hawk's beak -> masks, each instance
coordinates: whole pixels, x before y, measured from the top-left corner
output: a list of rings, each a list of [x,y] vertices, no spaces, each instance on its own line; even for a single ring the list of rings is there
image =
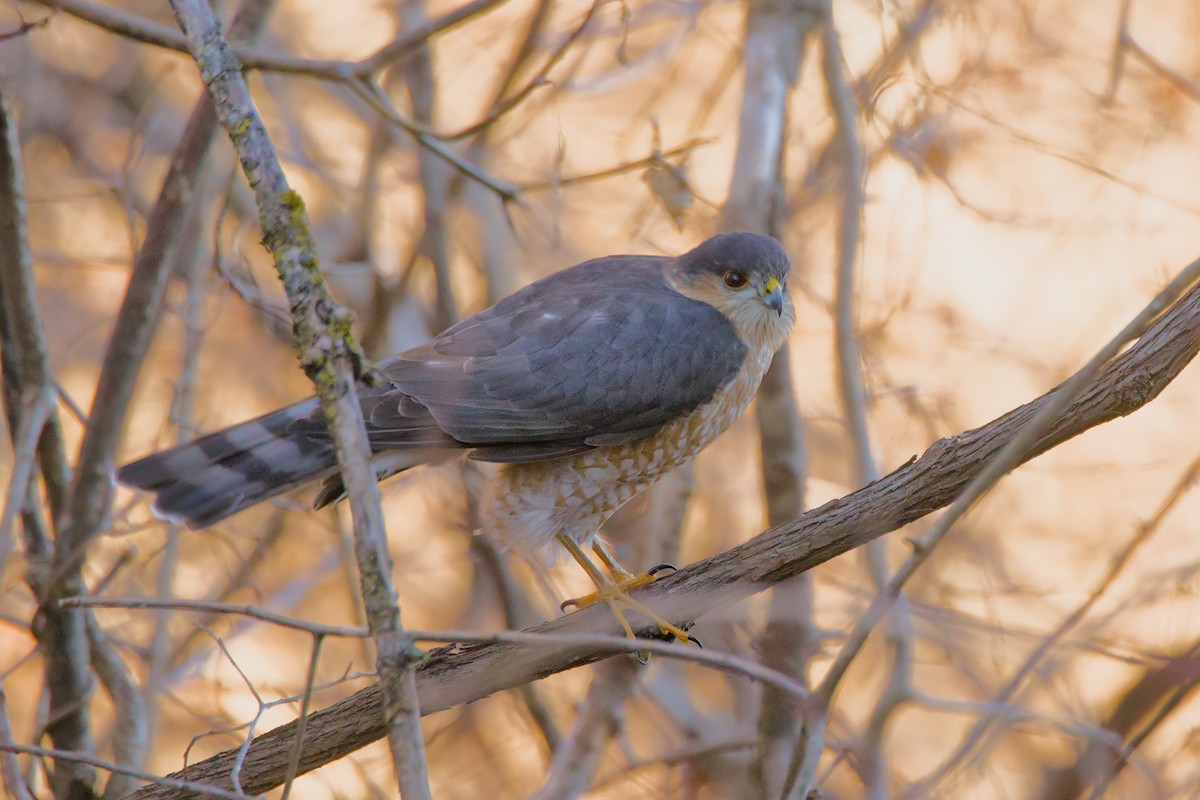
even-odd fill
[[[782,315],[784,306],[783,287],[777,278],[771,278],[763,285],[762,296],[762,300],[767,307],[775,311],[778,315]]]

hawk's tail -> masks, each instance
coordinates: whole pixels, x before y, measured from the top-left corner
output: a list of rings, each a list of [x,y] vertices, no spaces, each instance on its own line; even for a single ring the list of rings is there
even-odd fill
[[[116,475],[119,483],[155,493],[154,510],[166,518],[184,522],[192,529],[207,527],[248,507],[319,478],[326,479],[314,505],[319,508],[339,500],[344,494],[334,445],[324,425],[315,397],[123,466]],[[394,421],[380,441],[371,440],[376,449],[371,460],[378,480],[422,464],[435,463],[460,452],[463,446],[441,432],[426,412]],[[368,402],[366,412],[375,406]],[[409,422],[407,429],[398,422]]]
[[[330,440],[297,429],[294,423],[310,417],[317,408],[316,399],[310,399],[162,452],[154,454],[122,467],[117,474],[119,483],[156,493],[155,510],[166,517],[183,521],[192,529],[211,525],[245,508],[337,470],[336,454]]]

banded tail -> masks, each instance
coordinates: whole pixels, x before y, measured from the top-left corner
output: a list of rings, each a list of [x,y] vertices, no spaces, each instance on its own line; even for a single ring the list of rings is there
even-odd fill
[[[121,484],[155,493],[154,511],[169,519],[183,521],[192,530],[209,526],[248,507],[317,479],[326,478],[326,484],[316,499],[316,508],[338,500],[343,493],[334,447],[319,419],[317,399],[312,398],[176,447],[146,457],[122,467],[116,475]],[[390,452],[386,457],[376,456],[380,478],[436,458],[428,450],[416,449],[404,453]]]

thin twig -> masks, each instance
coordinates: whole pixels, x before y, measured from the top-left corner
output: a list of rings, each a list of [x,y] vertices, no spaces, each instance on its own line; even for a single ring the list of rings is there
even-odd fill
[[[253,740],[257,724],[267,709],[267,704],[263,699],[256,687],[235,659],[222,638],[209,628],[203,628],[204,632],[215,642],[225,659],[233,668],[256,701],[257,707],[257,712],[250,722],[246,725],[246,734],[236,756],[230,777],[233,788],[239,792],[244,791],[241,782],[241,769],[246,755]]]
[[[481,168],[460,156],[444,143],[408,119],[396,109],[387,96],[376,84],[355,79],[347,84],[348,88],[386,120],[410,134],[417,142],[454,167],[458,172],[495,193],[502,201],[521,204],[520,193],[525,189],[496,179],[485,172]]]
[[[361,61],[355,66],[354,72],[361,77],[369,77],[410,54],[436,36],[476,16],[488,12],[507,0],[474,0],[449,12],[438,18],[424,23],[409,30],[401,37],[379,49],[376,53]]]
[[[88,611],[84,614],[88,638],[91,666],[113,702],[116,719],[112,748],[116,763],[125,767],[140,768],[144,762],[150,742],[145,701],[123,660],[119,656],[92,613]],[[135,778],[125,773],[113,772],[103,792],[104,800],[115,800],[132,792],[139,785]]]
[[[665,643],[643,640],[631,641],[627,638],[589,634],[560,634],[514,631],[484,633],[462,630],[429,631],[409,630],[409,635],[416,641],[461,644],[512,644],[566,647],[601,647],[607,652],[655,653],[719,668],[777,685],[798,697],[805,697],[808,693],[794,680],[747,660],[726,654],[713,653],[697,648],[674,648]],[[363,637],[371,635],[369,630],[358,628],[343,628],[304,622],[251,606],[197,601],[174,600],[166,601],[130,599],[90,598],[70,598],[60,601],[65,605],[116,608],[144,608],[150,610],[181,610],[241,614],[321,637],[328,636]]]
[[[160,776],[141,770],[125,766],[84,753],[22,745],[0,742],[0,751],[12,753],[27,754],[45,758],[51,758],[60,763],[69,762],[76,762],[99,768],[114,774],[118,773],[127,775],[155,786],[167,789],[188,792],[203,796],[219,798],[223,800],[259,800],[251,795],[227,790],[193,781]]]
[[[10,748],[15,745],[7,709],[7,698],[2,682],[0,682],[0,780],[0,785],[4,788],[11,800],[35,800],[21,772],[19,763],[15,753]]]
[[[595,648],[607,653],[649,654],[677,660],[687,661],[751,679],[777,687],[799,700],[808,697],[807,689],[791,677],[765,667],[751,660],[734,655],[660,641],[643,639],[630,640],[627,636],[527,631],[507,631],[484,633],[456,630],[431,632],[411,631],[413,638],[422,641],[477,645],[514,644],[528,647],[558,649]]]
[[[303,696],[296,729],[295,743],[289,759],[281,800],[288,800],[294,780],[298,773],[299,759],[308,719],[308,714],[314,687],[321,647],[325,637],[317,633],[313,638]]]
[[[372,634],[367,628],[324,625],[291,618],[254,605],[172,598],[131,598],[71,597],[60,600],[59,605],[66,607],[111,608],[166,610],[179,610],[220,614],[234,614],[250,617],[291,629],[307,632],[315,636],[329,636],[359,638],[368,637]]]
[[[262,52],[249,44],[232,44],[233,52],[246,69],[275,72],[341,82],[349,75],[361,78],[368,78],[405,55],[413,48],[471,18],[494,8],[506,0],[473,0],[418,29],[407,33],[360,61],[309,59]],[[186,54],[191,53],[187,41],[177,30],[119,9],[85,0],[32,0],[40,5],[61,10],[67,14],[128,39]]]
[[[821,13],[822,69],[828,99],[835,122],[836,153],[841,157],[840,171],[841,207],[838,219],[838,241],[834,320],[838,386],[854,457],[855,485],[864,486],[878,479],[880,473],[870,442],[868,394],[865,385],[855,310],[855,281],[862,220],[866,198],[867,158],[858,128],[858,104],[846,73],[845,59],[833,14],[833,0],[824,0]],[[866,771],[866,796],[878,800],[887,798],[887,768],[884,758],[887,721],[911,693],[911,677],[914,643],[911,617],[902,594],[887,616],[886,629],[890,663],[888,681],[868,721],[864,743],[864,767]],[[877,591],[884,589],[889,577],[886,542],[881,539],[868,543],[862,550],[868,574]],[[803,750],[809,758],[817,758],[822,749],[817,742]],[[807,714],[828,714],[828,708],[815,703],[806,709]],[[816,763],[800,765],[801,776],[816,775]],[[811,787],[802,781],[797,796],[806,797]]]
[[[443,134],[442,138],[452,142],[474,136],[497,121],[507,113],[521,104],[536,89],[549,85],[548,74],[563,58],[567,52],[583,34],[604,0],[594,0],[580,23],[565,37],[559,45],[546,59],[543,65],[532,77],[527,80],[522,88],[507,96],[500,96],[493,105],[493,110],[480,120],[455,132]],[[506,82],[502,82],[502,91],[507,88]],[[510,70],[509,77],[515,73]]]
[[[686,154],[697,148],[713,143],[714,139],[701,137],[693,139],[680,146],[660,152],[656,152],[647,157],[593,172],[585,173],[522,184],[516,190],[521,193],[549,190],[557,190],[567,187],[611,178],[651,166],[663,160]]]
[[[20,21],[18,27],[10,31],[0,32],[0,43],[25,36],[30,32],[46,25],[53,16],[52,13],[38,19],[30,21],[25,19],[19,15]]]

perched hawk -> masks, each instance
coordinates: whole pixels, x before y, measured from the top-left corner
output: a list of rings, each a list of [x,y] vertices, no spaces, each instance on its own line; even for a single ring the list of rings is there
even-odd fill
[[[753,233],[717,235],[679,258],[621,255],[594,259],[542,279],[419,346],[378,364],[383,386],[359,389],[375,468],[380,478],[466,451],[469,458],[503,464],[486,488],[481,513],[486,532],[528,554],[558,540],[597,583],[604,600],[618,587],[649,581],[622,571],[596,536],[599,526],[622,505],[672,469],[689,460],[727,429],[746,407],[795,320],[787,286],[789,258],[775,239]],[[117,473],[120,483],[156,493],[155,510],[194,529],[211,525],[247,507],[315,479],[325,479],[316,507],[338,500],[343,494],[334,448],[315,399],[310,399],[127,465]],[[609,579],[586,556],[591,545],[612,574]]]

